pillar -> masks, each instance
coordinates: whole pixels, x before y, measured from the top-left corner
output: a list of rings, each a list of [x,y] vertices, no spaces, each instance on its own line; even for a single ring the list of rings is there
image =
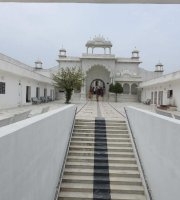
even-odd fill
[[[82,81],[81,91],[81,95],[80,100],[81,102],[85,102],[86,100],[86,76]]]

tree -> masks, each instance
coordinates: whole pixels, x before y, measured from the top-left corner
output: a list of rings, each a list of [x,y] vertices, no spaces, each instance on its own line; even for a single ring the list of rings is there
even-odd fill
[[[66,98],[66,102],[64,103],[69,103],[70,100],[72,95],[72,91],[75,89],[80,90],[82,83],[83,77],[81,69],[79,67],[78,69],[75,67],[69,68],[71,67],[65,67],[67,68],[62,68],[56,73],[58,74],[53,74],[52,77],[54,82],[54,86],[57,88],[65,91]]]
[[[116,103],[117,101],[117,94],[119,94],[123,92],[123,89],[120,83],[116,82],[115,84],[111,83],[109,86],[109,92],[115,93],[116,95]]]

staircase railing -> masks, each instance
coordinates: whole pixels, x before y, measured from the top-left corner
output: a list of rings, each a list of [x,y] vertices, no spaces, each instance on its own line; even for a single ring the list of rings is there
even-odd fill
[[[138,167],[142,181],[145,191],[145,193],[147,200],[153,200],[152,193],[150,187],[149,187],[145,172],[143,168],[143,166],[138,150],[135,138],[133,134],[133,133],[129,120],[127,113],[125,108],[124,108],[126,116],[127,122],[128,131],[130,134],[131,139],[133,148],[134,149],[134,153],[136,158]]]
[[[71,140],[74,128],[76,115],[77,113],[77,106],[75,112],[72,125],[69,138],[68,143],[66,150],[66,151],[63,161],[63,165],[60,171],[59,181],[57,185],[55,195],[54,200],[58,200],[60,190],[62,179],[64,172],[66,161],[68,154]]]

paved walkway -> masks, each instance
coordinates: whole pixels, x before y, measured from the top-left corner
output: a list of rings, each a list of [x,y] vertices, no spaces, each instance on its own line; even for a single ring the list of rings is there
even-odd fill
[[[77,113],[77,118],[82,119],[86,119],[88,116],[88,119],[93,119],[96,117],[103,117],[107,119],[116,120],[123,119],[125,116],[124,107],[128,106],[132,106],[146,110],[153,112],[157,112],[155,110],[155,106],[153,105],[146,105],[141,103],[127,102],[129,103],[111,102],[98,101],[100,102],[93,101],[89,101],[85,104],[86,103],[75,103],[77,107],[77,111],[81,111]],[[20,107],[5,109],[0,109],[0,120],[6,118],[11,117],[15,114],[16,114],[30,110],[31,110],[30,116],[34,116],[41,113],[42,109],[49,106],[49,110],[53,110],[61,107],[66,105],[68,104],[65,104],[61,101],[54,101],[52,102],[35,105],[29,105]],[[179,116],[180,116],[180,112],[178,111],[170,111],[168,112]]]
[[[78,114],[77,113],[76,119],[95,119],[97,117],[102,117],[106,119],[107,120],[123,120],[124,118],[125,117],[115,110],[109,103],[105,102],[103,102],[89,101],[81,110]]]

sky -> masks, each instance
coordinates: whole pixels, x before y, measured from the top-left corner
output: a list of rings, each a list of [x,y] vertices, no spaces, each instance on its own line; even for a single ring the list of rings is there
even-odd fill
[[[81,56],[86,50],[85,43],[96,36],[101,35],[113,43],[112,54],[118,57],[131,57],[131,52],[136,47],[140,52],[141,67],[148,70],[154,70],[156,64],[160,61],[164,66],[165,74],[180,70],[180,5],[171,5],[121,4],[61,4],[51,3],[46,4],[22,3],[0,3],[0,52],[33,67],[35,62],[39,58],[43,63],[43,67],[46,68],[57,66],[56,60],[58,59],[59,49],[63,47],[67,50],[67,55],[72,56]]]

